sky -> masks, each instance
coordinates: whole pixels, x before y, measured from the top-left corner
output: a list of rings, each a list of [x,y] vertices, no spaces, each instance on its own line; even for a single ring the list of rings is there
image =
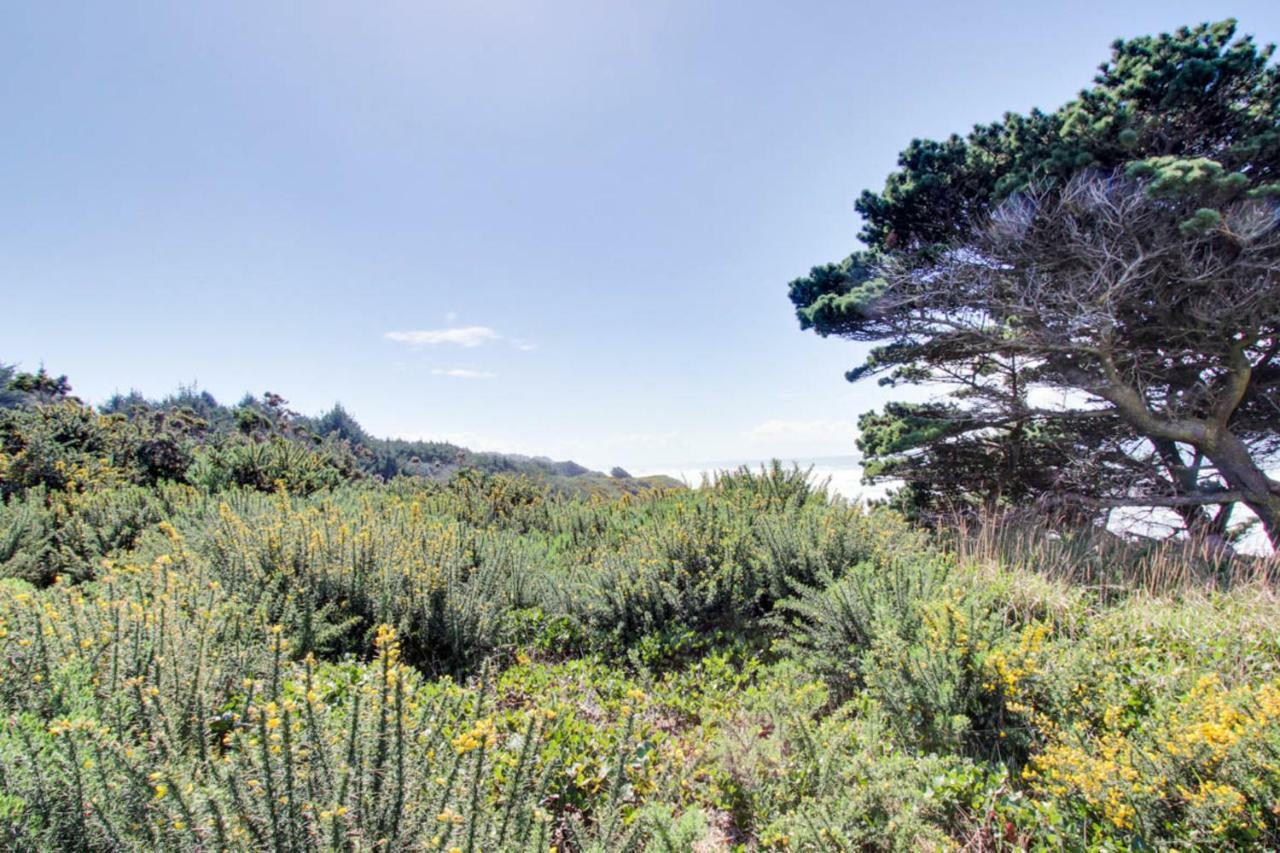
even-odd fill
[[[1218,2],[865,3],[470,0],[463,2],[41,2],[0,8],[0,107],[7,118],[0,164],[0,362],[68,374],[76,393],[93,402],[134,389],[154,398],[193,383],[227,402],[271,389],[310,415],[340,401],[372,434],[452,440],[470,447],[573,459],[599,469],[621,464],[635,473],[706,461],[853,454],[857,415],[887,400],[886,390],[842,379],[865,349],[800,331],[785,294],[788,281],[856,249],[858,192],[879,187],[912,137],[938,137],[1035,106],[1054,109],[1087,84],[1113,40],[1231,16],[1262,41],[1280,41],[1280,5],[1273,0]]]

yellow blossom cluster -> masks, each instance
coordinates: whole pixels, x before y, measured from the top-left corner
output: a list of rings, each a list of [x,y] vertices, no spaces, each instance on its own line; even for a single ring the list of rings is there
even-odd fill
[[[1083,801],[1117,829],[1133,830],[1141,812],[1153,811],[1194,816],[1194,823],[1210,834],[1252,829],[1249,790],[1259,790],[1260,779],[1278,774],[1269,757],[1280,738],[1280,682],[1273,681],[1227,689],[1218,675],[1205,675],[1164,718],[1156,718],[1149,728],[1126,726],[1124,709],[1115,705],[1104,710],[1099,731],[1092,734],[1081,728],[1056,733],[1052,742],[1032,761],[1023,774],[1041,794]],[[1257,808],[1270,808],[1270,803],[1256,802]]]
[[[493,748],[497,742],[497,730],[494,722],[490,717],[480,720],[471,728],[454,737],[451,742],[456,752],[461,755],[482,747],[489,749]]]
[[[1050,626],[1042,621],[1025,626],[1020,635],[1018,645],[1011,650],[996,649],[987,656],[986,663],[991,672],[991,680],[988,685],[989,689],[1000,690],[1008,699],[1019,698],[1021,682],[1040,671],[1045,642],[1050,633]]]

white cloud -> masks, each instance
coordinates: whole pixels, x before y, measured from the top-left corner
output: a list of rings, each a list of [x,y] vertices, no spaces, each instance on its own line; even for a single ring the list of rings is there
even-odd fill
[[[532,351],[537,349],[537,344],[521,338],[506,338],[491,327],[474,325],[473,326],[453,327],[443,329],[391,331],[386,332],[383,337],[388,340],[418,348],[445,344],[471,348],[477,347],[489,342],[507,341],[512,348],[522,351]],[[450,312],[445,316],[451,323],[457,316],[456,312]]]
[[[495,378],[497,374],[489,371],[485,371],[463,368],[455,368],[449,369],[439,368],[435,368],[431,370],[432,375],[443,376],[462,379],[486,379]]]
[[[452,323],[456,321],[458,317],[457,312],[453,311],[449,311],[444,315],[446,322]]]
[[[468,326],[433,330],[388,331],[384,335],[385,339],[415,347],[432,346],[447,344],[470,348],[477,347],[489,341],[501,340],[502,336],[490,327],[482,326]]]

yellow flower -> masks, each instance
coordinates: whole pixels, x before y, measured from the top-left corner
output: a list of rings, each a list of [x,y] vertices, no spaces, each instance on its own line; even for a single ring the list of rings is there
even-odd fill
[[[497,739],[496,727],[491,719],[482,719],[470,730],[462,733],[452,739],[452,744],[458,754],[461,755],[481,747],[491,748],[496,745]]]

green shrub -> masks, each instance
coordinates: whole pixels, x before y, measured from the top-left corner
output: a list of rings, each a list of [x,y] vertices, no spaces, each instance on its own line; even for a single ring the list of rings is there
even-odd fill
[[[219,443],[204,446],[199,449],[187,474],[191,482],[209,491],[239,487],[270,493],[282,487],[293,494],[308,495],[323,489],[330,489],[360,478],[356,460],[342,442],[330,441],[313,446],[274,435],[261,440],[237,436],[228,437]]]
[[[704,481],[704,488],[727,498],[732,502],[763,510],[799,509],[806,506],[821,505],[827,503],[828,491],[826,482],[814,482],[811,469],[802,469],[794,465],[789,469],[776,459],[762,466],[758,472],[745,465],[736,469],[717,472]]]
[[[395,499],[301,502],[282,493],[271,499],[243,496],[239,512],[225,501],[216,511],[217,521],[200,533],[196,547],[207,556],[216,575],[233,590],[291,629],[323,607],[338,622],[354,618],[366,628],[379,623],[393,624],[403,633],[406,659],[434,674],[468,672],[507,644],[515,611],[538,605],[541,580],[534,566],[537,552],[503,529],[475,529],[467,524],[427,516],[418,503]]]
[[[128,481],[128,473],[115,458],[119,442],[108,421],[71,399],[29,408],[0,409],[0,500],[22,495],[28,489],[43,488],[51,492],[83,491]]]
[[[821,586],[801,586],[799,595],[780,604],[789,632],[783,646],[806,659],[844,697],[866,684],[866,655],[877,642],[912,644],[921,641],[927,604],[945,599],[952,562],[942,554],[905,554],[884,564],[867,560],[852,566],[838,579],[828,574]]]
[[[69,580],[82,580],[95,576],[104,558],[128,551],[137,545],[144,531],[160,523],[165,514],[164,501],[152,490],[130,487],[84,492],[47,492],[44,487],[37,487],[0,505],[0,577],[17,577],[38,585],[47,585],[59,577]]]
[[[0,696],[11,717],[0,739],[0,793],[5,799],[3,834],[17,845],[42,849],[164,848],[361,849],[382,844],[397,849],[545,849],[553,838],[615,837],[633,754],[629,722],[616,728],[613,756],[602,756],[602,787],[581,788],[566,771],[566,727],[573,732],[574,718],[547,713],[539,701],[521,709],[498,708],[493,692],[428,681],[402,661],[399,638],[391,626],[378,626],[371,661],[318,662],[310,654],[298,661],[283,627],[262,624],[180,550],[148,568],[124,567],[90,585],[37,592],[12,583],[0,587],[0,623],[9,666],[0,677]],[[558,804],[577,803],[571,814]]]

